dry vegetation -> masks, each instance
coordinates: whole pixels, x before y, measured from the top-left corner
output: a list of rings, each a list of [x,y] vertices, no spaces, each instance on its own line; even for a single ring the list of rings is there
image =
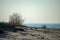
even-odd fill
[[[46,29],[42,28],[27,28],[23,30],[26,30],[26,32],[22,31],[14,32],[8,32],[8,35],[4,38],[0,38],[2,40],[2,39],[5,40],[60,40],[60,29],[52,29],[44,28]]]

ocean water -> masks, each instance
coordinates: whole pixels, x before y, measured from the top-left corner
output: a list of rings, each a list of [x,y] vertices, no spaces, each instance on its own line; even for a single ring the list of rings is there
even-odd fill
[[[25,23],[27,24],[23,24],[29,27],[41,27],[46,26],[48,28],[59,28],[60,30],[60,24],[35,24]]]

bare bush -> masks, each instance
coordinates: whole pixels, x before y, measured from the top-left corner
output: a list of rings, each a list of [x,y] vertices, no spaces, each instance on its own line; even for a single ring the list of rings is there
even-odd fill
[[[17,25],[22,25],[23,21],[24,21],[21,16],[22,15],[20,15],[17,13],[13,13],[13,15],[9,16],[9,23]]]

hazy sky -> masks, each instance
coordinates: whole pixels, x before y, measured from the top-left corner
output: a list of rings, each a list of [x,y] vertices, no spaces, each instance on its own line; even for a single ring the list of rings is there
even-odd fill
[[[9,17],[9,15],[13,14],[13,12],[20,13],[25,20],[25,23],[60,23],[60,0],[0,0],[0,21],[8,21]]]

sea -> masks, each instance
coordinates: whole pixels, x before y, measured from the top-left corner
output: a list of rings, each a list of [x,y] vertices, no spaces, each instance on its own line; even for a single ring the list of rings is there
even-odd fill
[[[34,23],[24,23],[26,24],[22,24],[28,27],[41,27],[46,26],[48,28],[55,28],[60,29],[60,24],[46,24]]]

